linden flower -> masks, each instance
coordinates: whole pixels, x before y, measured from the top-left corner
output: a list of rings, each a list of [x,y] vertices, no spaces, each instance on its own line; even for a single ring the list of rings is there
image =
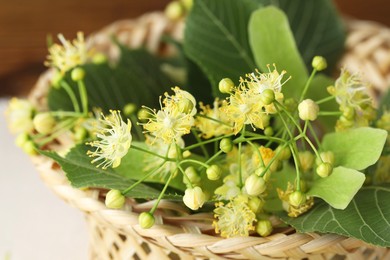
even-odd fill
[[[178,141],[183,135],[190,133],[190,129],[194,124],[194,119],[193,115],[196,113],[195,100],[188,92],[175,88],[174,90],[177,95],[171,96],[165,95],[166,97],[163,102],[164,106],[161,103],[161,96],[160,99],[160,104],[161,110],[158,111],[145,107],[150,115],[149,121],[142,124],[145,130],[144,133],[148,133],[156,138],[160,138],[167,144]]]
[[[90,56],[91,58],[91,53],[87,49],[84,39],[84,36],[82,32],[77,32],[77,39],[74,39],[73,42],[66,40],[62,34],[58,34],[58,38],[62,44],[54,44],[49,47],[49,54],[45,63],[46,66],[51,66],[59,69],[62,74],[69,70],[77,66],[85,63]]]
[[[234,134],[236,134],[242,129],[245,124],[250,124],[255,131],[255,127],[262,129],[269,125],[269,118],[266,114],[262,109],[262,105],[259,101],[258,97],[246,89],[247,88],[241,87],[243,88],[236,88],[234,94],[230,95],[228,99],[228,104],[225,103],[221,109],[222,112],[226,113],[229,120],[233,122]]]
[[[222,103],[218,98],[214,101],[212,109],[209,105],[204,106],[203,103],[200,103],[200,108],[202,109],[201,116],[196,117],[195,126],[200,130],[202,137],[206,139],[210,138],[214,136],[228,135],[228,134],[232,133],[233,129],[230,125],[227,117],[225,113],[221,113],[220,107]]]
[[[98,140],[86,144],[96,148],[96,151],[88,151],[87,154],[91,157],[97,157],[91,161],[91,163],[100,162],[96,167],[102,166],[103,170],[111,166],[114,168],[119,166],[122,158],[126,155],[130,147],[132,139],[131,130],[131,123],[128,118],[127,123],[123,121],[119,111],[111,110],[111,115],[107,117],[103,115],[100,120],[102,124],[97,126],[97,135]]]
[[[29,101],[21,99],[16,98],[12,98],[10,101],[8,106],[5,112],[6,118],[7,116],[8,124],[10,129],[13,133],[30,132],[34,129],[32,116],[33,118],[34,107]]]
[[[249,232],[255,229],[254,222],[256,221],[256,217],[255,213],[251,210],[247,204],[243,199],[238,198],[231,201],[225,205],[223,202],[216,203],[216,207],[214,210],[216,220],[213,223],[216,233],[220,233],[222,237],[231,238],[229,237],[248,236]]]

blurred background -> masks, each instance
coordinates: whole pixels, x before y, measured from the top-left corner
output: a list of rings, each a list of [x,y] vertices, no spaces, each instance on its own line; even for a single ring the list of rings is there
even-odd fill
[[[120,19],[132,18],[144,13],[156,10],[162,10],[169,0],[149,0],[145,1],[129,0],[113,0],[109,1],[97,0],[69,0],[65,1],[37,0],[32,1],[24,0],[0,0],[0,96],[19,95],[26,94],[33,85],[37,78],[45,69],[43,62],[47,54],[46,39],[49,34],[55,37],[59,33],[63,33],[66,38],[74,39],[77,31],[83,31],[87,34],[97,30],[110,23]],[[370,1],[360,0],[335,0],[336,5],[344,15],[366,20],[372,20],[390,26],[390,2],[385,0],[374,0]]]

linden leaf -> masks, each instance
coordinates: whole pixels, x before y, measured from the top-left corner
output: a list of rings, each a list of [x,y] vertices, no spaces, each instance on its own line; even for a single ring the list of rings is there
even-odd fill
[[[358,170],[362,170],[374,164],[379,158],[383,149],[387,136],[387,131],[380,129],[365,127],[361,127],[345,131],[332,133],[325,135],[322,144],[323,149],[326,151],[332,151],[335,156],[335,166],[342,166]]]
[[[333,207],[337,209],[345,209],[348,205],[352,199],[362,186],[365,180],[365,175],[358,171],[339,166],[333,169],[333,171],[331,175],[325,178],[321,178],[316,180],[312,185],[310,189],[306,194],[310,196],[318,197],[324,200]]]

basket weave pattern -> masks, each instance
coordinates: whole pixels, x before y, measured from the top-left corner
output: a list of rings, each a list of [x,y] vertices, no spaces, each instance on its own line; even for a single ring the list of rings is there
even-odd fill
[[[155,215],[157,223],[150,229],[141,229],[138,224],[138,213],[149,209],[153,206],[153,202],[138,204],[133,200],[128,199],[123,210],[117,210],[107,209],[103,202],[106,191],[98,189],[79,190],[71,187],[62,170],[50,159],[41,156],[37,156],[32,158],[44,182],[59,196],[68,203],[84,212],[89,229],[90,241],[90,259],[257,259],[300,259],[304,258],[317,259],[331,259],[338,255],[344,256],[348,259],[390,259],[390,251],[385,248],[372,247],[357,239],[331,234],[322,235],[313,233],[299,234],[291,228],[282,229],[267,238],[255,237],[234,238],[226,239],[214,235],[211,223],[213,215],[204,213],[190,215],[185,207],[166,201],[161,201]],[[98,33],[89,37],[88,43],[99,51],[106,53],[112,62],[118,58],[119,50],[111,43],[110,36],[115,35],[121,43],[133,48],[144,46],[153,53],[161,55],[169,55],[172,51],[161,43],[160,39],[163,34],[168,34],[179,40],[182,35],[183,23],[179,22],[174,23],[169,21],[160,13],[151,13],[135,20],[121,21],[104,28]],[[390,57],[390,32],[385,30],[387,37],[381,35],[381,52],[378,45],[365,55],[358,54],[367,49],[359,44],[360,39],[370,46],[374,45],[369,37],[356,37],[361,27],[371,25],[364,23],[353,23],[347,42],[348,52],[344,59],[347,67],[353,67],[354,62],[361,64],[370,64],[381,78],[381,84],[375,85],[380,81],[373,81],[376,89],[383,91],[389,83]],[[42,75],[30,97],[35,104],[44,109],[46,108],[46,96],[52,71],[49,71]],[[65,137],[59,140],[59,146],[68,146],[69,140]],[[383,63],[380,57],[387,57],[387,68]],[[378,70],[375,66],[381,66]]]

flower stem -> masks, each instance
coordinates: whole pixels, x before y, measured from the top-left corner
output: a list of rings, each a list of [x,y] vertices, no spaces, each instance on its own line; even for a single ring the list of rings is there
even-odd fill
[[[191,129],[191,131],[195,138],[198,144],[201,144],[200,147],[202,151],[206,158],[209,158],[210,157],[208,152],[206,148],[202,142],[199,136],[194,129]]]
[[[332,100],[335,99],[335,96],[331,96],[324,98],[320,100],[316,101],[316,104],[319,105],[321,104]]]
[[[300,103],[304,98],[307,92],[314,77],[317,71],[318,70],[314,69],[313,70],[310,76],[305,85],[300,97],[299,102]]]
[[[153,207],[150,211],[150,214],[154,214],[155,210],[157,209],[158,205],[166,191],[168,186],[169,186],[170,181],[171,181],[174,174],[175,173],[171,173],[166,183],[157,200]]]
[[[83,111],[83,114],[86,115],[88,114],[88,97],[86,88],[85,84],[83,80],[80,80],[76,83],[78,83],[80,98],[81,98],[81,102]]]
[[[80,108],[76,97],[71,87],[66,81],[62,80],[60,82],[61,88],[62,86],[67,93],[69,97],[70,98],[74,108],[75,112],[80,112]]]
[[[149,150],[142,148],[132,144],[130,147],[131,148],[150,154],[165,160],[166,161],[173,161],[173,160],[164,156],[162,156]]]

